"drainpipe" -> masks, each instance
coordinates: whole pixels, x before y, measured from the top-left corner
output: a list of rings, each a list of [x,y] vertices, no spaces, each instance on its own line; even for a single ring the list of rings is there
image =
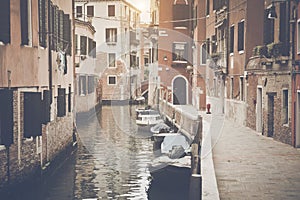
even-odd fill
[[[50,32],[51,28],[50,25],[51,27],[51,20],[49,16],[49,15],[51,11],[50,5],[48,5],[48,60],[49,82],[50,100],[50,106],[52,103],[52,49],[51,51],[52,43],[52,34],[54,33]]]

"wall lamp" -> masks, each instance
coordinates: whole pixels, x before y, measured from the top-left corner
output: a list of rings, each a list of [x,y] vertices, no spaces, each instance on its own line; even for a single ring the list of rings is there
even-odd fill
[[[166,55],[163,57],[164,62],[165,61],[169,60],[168,59]]]

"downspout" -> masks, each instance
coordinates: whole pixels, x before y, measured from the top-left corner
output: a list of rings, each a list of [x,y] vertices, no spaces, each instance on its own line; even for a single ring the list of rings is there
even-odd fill
[[[51,105],[53,101],[52,98],[52,49],[51,51],[52,43],[52,34],[54,33],[50,32],[51,28],[51,18],[49,17],[51,12],[50,1],[48,1],[48,32],[48,61],[49,83],[50,101],[50,105]]]

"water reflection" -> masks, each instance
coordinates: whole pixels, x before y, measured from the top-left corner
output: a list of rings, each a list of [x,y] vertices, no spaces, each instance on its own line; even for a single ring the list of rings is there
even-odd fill
[[[81,186],[76,192],[76,198],[80,199],[89,198],[116,199],[147,199],[147,192],[150,181],[150,173],[147,167],[151,162],[153,156],[152,149],[152,143],[150,139],[143,137],[143,134],[139,134],[133,118],[130,117],[130,106],[118,106],[110,107],[104,106],[95,118],[90,118],[86,124],[83,120],[78,125],[78,129],[82,143],[90,157],[86,157],[85,153],[78,153],[78,160],[76,164],[76,187]],[[85,159],[80,159],[81,156]]]

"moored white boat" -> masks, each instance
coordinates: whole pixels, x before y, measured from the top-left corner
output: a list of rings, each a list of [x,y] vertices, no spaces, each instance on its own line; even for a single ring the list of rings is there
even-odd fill
[[[149,109],[150,110],[136,110],[137,114],[136,123],[137,124],[139,129],[144,129],[148,131],[149,131],[151,127],[159,123],[163,123],[164,122],[160,115],[158,111],[153,110]]]

